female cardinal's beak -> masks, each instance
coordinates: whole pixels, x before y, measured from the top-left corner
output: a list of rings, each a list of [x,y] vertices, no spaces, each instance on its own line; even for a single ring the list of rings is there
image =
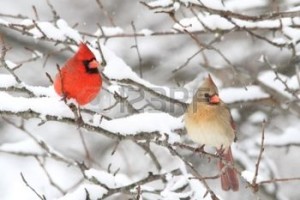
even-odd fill
[[[216,94],[214,94],[214,95],[210,97],[209,102],[210,103],[215,104],[220,103],[220,99],[218,95]]]

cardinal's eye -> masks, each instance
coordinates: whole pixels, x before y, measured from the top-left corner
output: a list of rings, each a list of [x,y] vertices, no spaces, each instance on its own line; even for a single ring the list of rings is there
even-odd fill
[[[203,95],[207,98],[210,96],[208,95],[210,94],[206,93]]]
[[[100,65],[99,64],[96,60],[97,59],[93,58],[88,60],[83,60],[82,62],[85,68],[87,73],[91,74],[96,73],[94,74],[99,73],[98,68],[96,68]]]
[[[82,61],[84,66],[86,67],[84,68],[89,68],[89,62],[91,61],[87,60],[84,60]]]

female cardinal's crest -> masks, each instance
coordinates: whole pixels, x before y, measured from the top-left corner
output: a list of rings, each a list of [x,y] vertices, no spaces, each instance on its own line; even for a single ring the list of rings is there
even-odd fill
[[[208,102],[210,101],[208,97],[212,97],[216,95],[218,95],[218,90],[210,75],[208,75],[208,77],[204,79],[203,83],[201,85],[198,89],[193,98],[195,101],[202,102]]]

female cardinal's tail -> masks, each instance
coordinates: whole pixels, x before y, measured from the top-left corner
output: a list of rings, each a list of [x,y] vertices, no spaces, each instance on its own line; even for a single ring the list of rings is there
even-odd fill
[[[239,190],[239,182],[238,177],[235,170],[231,167],[233,164],[233,158],[230,146],[229,148],[225,150],[226,151],[220,150],[218,151],[224,160],[222,163],[221,159],[218,164],[222,174],[221,175],[221,183],[222,189],[226,191],[230,190],[237,191]],[[229,164],[227,165],[223,163],[224,162]]]

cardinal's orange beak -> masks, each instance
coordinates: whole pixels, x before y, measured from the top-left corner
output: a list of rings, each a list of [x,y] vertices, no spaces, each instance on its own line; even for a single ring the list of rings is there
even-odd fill
[[[218,95],[216,94],[214,94],[214,95],[210,97],[209,102],[213,104],[215,104],[220,103],[220,99]]]
[[[89,68],[92,68],[90,69],[96,68],[100,65],[98,61],[94,59],[95,60],[90,61],[89,64]]]

